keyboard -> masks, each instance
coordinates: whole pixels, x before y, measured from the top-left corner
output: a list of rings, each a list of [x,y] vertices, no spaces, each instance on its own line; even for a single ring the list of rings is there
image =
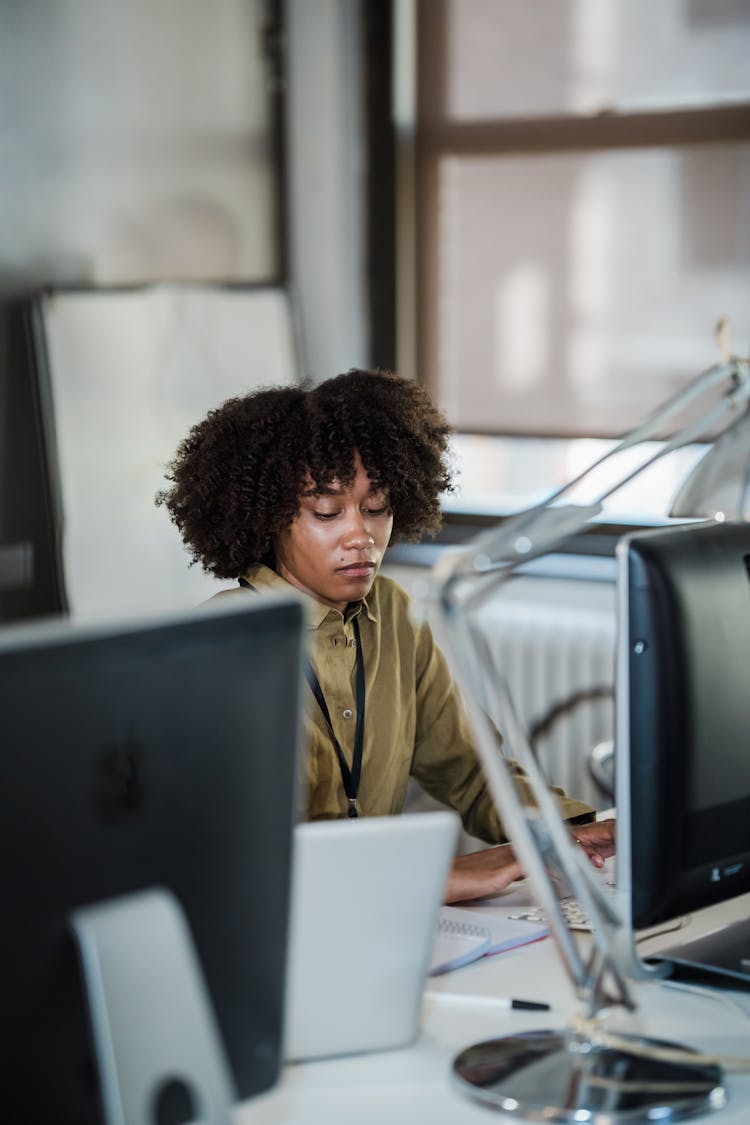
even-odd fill
[[[582,932],[592,932],[592,926],[590,920],[578,901],[573,898],[564,898],[559,900],[560,908],[566,923],[571,930]],[[510,914],[509,918],[544,924],[547,920],[544,911],[538,907],[531,907],[525,911]]]
[[[592,929],[592,923],[578,900],[571,896],[565,896],[558,900],[562,915],[569,928],[574,931],[591,933]],[[604,868],[596,872],[597,882],[605,892],[614,894],[615,887],[613,861],[606,861]],[[541,907],[531,905],[523,910],[509,914],[510,918],[532,922],[546,923],[547,919]]]

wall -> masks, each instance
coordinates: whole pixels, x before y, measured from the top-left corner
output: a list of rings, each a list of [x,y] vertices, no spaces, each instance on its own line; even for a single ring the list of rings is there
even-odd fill
[[[310,375],[317,379],[368,362],[362,217],[365,172],[361,150],[360,0],[289,0],[285,41],[272,21],[279,6],[269,0],[133,0],[129,3],[41,0],[0,9],[0,300],[0,411],[0,620],[70,608],[84,613],[144,600],[162,605],[206,589],[170,527],[175,552],[169,562],[160,528],[154,529],[153,497],[161,468],[192,421],[223,398],[256,385]],[[33,307],[17,300],[29,291],[64,289],[112,295],[112,300],[86,302],[64,360],[44,326],[32,331]],[[201,285],[229,285],[221,307],[236,307],[240,287],[246,290],[244,328],[220,339],[215,307],[196,298]],[[125,580],[136,541],[174,578],[164,589],[148,566],[126,597],[123,583],[100,578],[113,566]],[[276,288],[275,315],[259,324],[254,308],[269,300],[269,282]],[[164,320],[150,312],[133,321],[133,303],[140,309],[172,309]],[[129,537],[138,503],[144,509],[141,533]],[[288,75],[282,86],[277,63],[283,50]],[[287,338],[278,341],[277,325],[283,321]],[[254,306],[248,285],[261,287]],[[288,145],[277,148],[284,123]]]
[[[36,0],[33,4],[7,3],[0,9],[0,209],[4,233],[0,245],[0,276],[4,290],[34,283],[124,284],[152,280],[268,280],[279,273],[275,231],[278,186],[269,126],[268,63],[263,46],[266,0],[128,0],[127,5],[112,0]]]

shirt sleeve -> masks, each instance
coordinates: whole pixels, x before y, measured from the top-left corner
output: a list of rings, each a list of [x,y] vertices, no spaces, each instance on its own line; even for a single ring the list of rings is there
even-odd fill
[[[435,642],[428,625],[422,624],[418,629],[416,673],[417,727],[411,773],[427,793],[458,812],[468,833],[490,844],[506,843],[507,835],[486,785],[482,769],[475,750],[471,729],[445,657]],[[570,798],[559,787],[550,787],[557,798],[560,814],[564,819],[593,818],[594,810],[583,802]],[[519,800],[524,804],[536,804],[529,781],[516,762],[510,761]],[[498,752],[502,752],[502,738],[497,731]]]

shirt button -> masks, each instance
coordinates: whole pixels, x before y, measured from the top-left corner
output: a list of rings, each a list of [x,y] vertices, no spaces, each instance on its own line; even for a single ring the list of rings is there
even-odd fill
[[[347,641],[349,647],[354,647],[356,642],[353,638],[348,640],[348,643]]]
[[[343,718],[348,719],[352,717],[353,713],[351,709],[348,708],[343,710],[342,714]]]

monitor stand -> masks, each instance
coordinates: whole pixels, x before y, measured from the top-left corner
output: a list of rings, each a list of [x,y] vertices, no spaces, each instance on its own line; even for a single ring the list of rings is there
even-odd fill
[[[738,988],[750,989],[750,918],[741,918],[729,923],[715,927],[704,934],[661,949],[647,959],[657,962],[664,962],[669,968],[669,975],[675,979],[700,979],[715,987]]]
[[[158,1123],[179,1112],[179,1119],[230,1125],[233,1084],[208,994],[185,916],[174,896],[162,889],[152,889],[78,909],[71,916],[71,924],[79,947],[100,1081],[102,1107],[106,1125],[123,1125],[128,1122]]]

